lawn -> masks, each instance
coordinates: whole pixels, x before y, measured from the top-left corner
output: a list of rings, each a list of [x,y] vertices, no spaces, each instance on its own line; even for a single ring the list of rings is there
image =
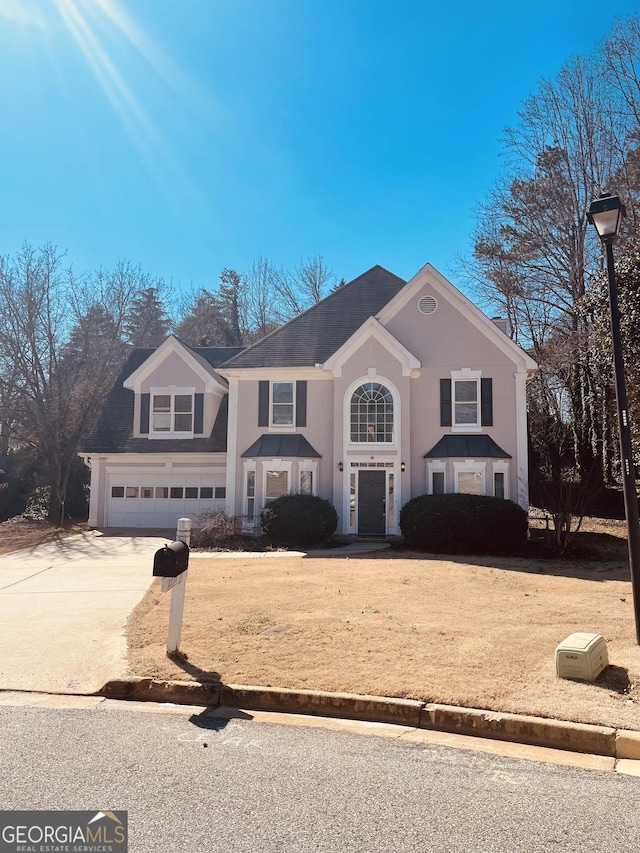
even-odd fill
[[[446,558],[393,550],[347,558],[337,548],[333,557],[191,555],[181,647],[187,658],[173,662],[165,654],[170,594],[162,594],[156,580],[128,622],[130,674],[241,684],[340,691],[402,697],[640,729],[640,648],[636,642],[624,522],[588,519],[575,540],[571,556],[562,559],[520,558]],[[554,664],[555,646],[575,630],[603,634],[608,644],[610,667],[594,684],[587,684],[557,679]],[[0,524],[0,554],[30,547],[77,532],[87,525],[71,526],[61,531],[44,522],[16,519]],[[532,530],[534,544],[541,531]]]
[[[187,657],[172,662],[165,654],[170,594],[162,594],[156,580],[129,621],[130,674],[176,679],[349,692],[400,697],[640,729],[640,649],[636,640],[623,522],[590,521],[576,539],[573,557],[560,559],[506,558],[446,558],[403,551],[385,551],[347,558],[337,548],[333,557],[224,555],[215,557],[192,554],[188,578],[181,649]],[[608,644],[610,667],[594,684],[585,684],[556,678],[554,648],[575,630],[603,634]]]

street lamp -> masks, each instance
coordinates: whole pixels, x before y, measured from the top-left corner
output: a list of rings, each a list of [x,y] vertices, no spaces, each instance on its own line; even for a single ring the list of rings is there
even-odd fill
[[[626,387],[618,302],[613,253],[613,243],[617,236],[626,211],[619,197],[605,193],[592,203],[587,214],[588,221],[593,224],[606,250],[613,356],[618,416],[618,423],[625,510],[627,527],[628,546],[637,642],[640,646],[640,527],[632,449],[630,425],[628,415]]]

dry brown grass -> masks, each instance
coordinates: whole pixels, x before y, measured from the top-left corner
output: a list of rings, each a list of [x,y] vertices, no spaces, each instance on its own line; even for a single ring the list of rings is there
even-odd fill
[[[82,532],[87,528],[86,523],[66,522],[63,528],[52,526],[48,521],[31,519],[17,516],[0,524],[0,554],[10,553],[17,550],[34,547],[38,545],[58,540],[67,536]]]
[[[576,548],[597,555],[595,559],[534,560],[523,558],[438,558],[401,552],[383,552],[350,559],[337,554],[327,558],[273,557],[191,558],[181,647],[188,657],[179,663],[168,659],[165,652],[170,594],[161,594],[156,581],[133,615],[129,624],[130,667],[133,674],[167,678],[378,694],[640,729],[640,648],[636,644],[623,523],[592,522]],[[593,685],[556,678],[554,656],[556,645],[575,630],[599,633],[606,638],[611,666]],[[272,626],[287,626],[281,633],[263,634]]]

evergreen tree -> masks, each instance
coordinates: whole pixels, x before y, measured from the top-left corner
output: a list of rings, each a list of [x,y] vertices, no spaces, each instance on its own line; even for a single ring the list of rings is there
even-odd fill
[[[220,275],[220,284],[216,294],[202,288],[184,314],[176,329],[176,336],[191,346],[218,346],[222,347],[243,346],[243,334],[240,321],[242,307],[242,278],[237,272],[225,268]]]
[[[141,287],[137,292],[123,326],[125,338],[131,345],[138,347],[155,347],[161,344],[171,329],[171,322],[165,310],[159,286],[146,284],[148,286]]]

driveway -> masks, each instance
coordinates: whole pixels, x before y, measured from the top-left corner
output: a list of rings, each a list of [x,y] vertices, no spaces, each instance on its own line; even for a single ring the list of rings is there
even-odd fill
[[[146,592],[152,580],[153,557],[156,550],[173,537],[169,531],[153,531],[151,536],[137,530],[134,536],[129,529],[126,533],[93,531],[44,545],[0,556],[0,689],[79,693],[94,693],[108,680],[126,673],[126,643],[124,632],[128,616]]]

